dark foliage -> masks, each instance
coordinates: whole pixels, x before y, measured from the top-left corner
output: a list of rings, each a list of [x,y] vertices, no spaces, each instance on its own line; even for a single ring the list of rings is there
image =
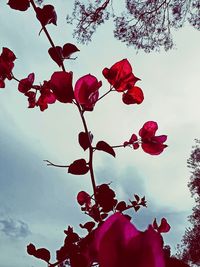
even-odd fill
[[[200,27],[200,0],[146,0],[142,1],[134,0],[126,0],[122,1],[114,0],[105,0],[83,1],[75,0],[73,10],[71,15],[67,15],[67,23],[74,25],[74,31],[73,35],[80,43],[88,43],[99,25],[103,24],[107,20],[112,18],[114,23],[114,37],[119,40],[126,43],[128,46],[133,45],[137,50],[141,49],[147,52],[155,50],[157,51],[163,48],[167,51],[174,46],[171,30],[181,28],[186,21],[199,31]]]
[[[200,140],[196,140],[196,145],[194,146],[189,159],[188,160],[188,166],[191,170],[191,174],[190,181],[188,185],[190,189],[192,195],[195,199],[196,205],[193,209],[193,213],[189,217],[189,221],[192,225],[193,226],[187,229],[186,230],[182,240],[182,243],[179,248],[181,252],[180,253],[180,257],[185,261],[200,266]]]

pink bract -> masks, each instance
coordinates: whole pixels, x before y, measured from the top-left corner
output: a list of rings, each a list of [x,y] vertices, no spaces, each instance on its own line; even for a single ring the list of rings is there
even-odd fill
[[[101,267],[134,267],[132,266],[141,267],[164,267],[163,243],[161,235],[154,230],[152,226],[149,226],[147,230],[143,232],[139,231],[125,216],[120,213],[116,213],[110,216],[96,231],[95,237],[94,246],[96,253],[96,257]]]
[[[98,99],[99,95],[99,89],[102,85],[102,82],[97,80],[98,79],[94,76],[90,74],[88,74],[78,79],[75,85],[74,93],[76,101],[86,110],[91,111],[93,110],[94,106]]]
[[[74,97],[72,83],[72,76],[73,76],[72,72],[67,72],[61,71],[59,72],[54,72],[51,77],[50,82],[52,86],[52,90],[57,100],[63,103],[71,103]]]
[[[16,58],[16,57],[12,51],[10,49],[3,47],[2,52],[0,56],[0,88],[4,88],[5,86],[5,79],[11,80],[12,78],[12,70],[14,66],[14,61]]]
[[[135,76],[132,72],[132,68],[128,60],[126,59],[124,59],[114,64],[110,69],[108,68],[104,68],[103,73],[104,76],[108,81],[116,90],[116,91],[121,92],[125,91],[133,87],[134,87],[135,83],[140,79]]]
[[[142,145],[142,149],[147,153],[153,155],[158,155],[163,152],[163,151],[167,146],[167,145],[163,143],[167,140],[167,135],[155,136],[156,130],[157,132],[158,127],[157,123],[153,121],[149,121],[145,123],[141,129],[140,128],[139,134],[141,137]]]

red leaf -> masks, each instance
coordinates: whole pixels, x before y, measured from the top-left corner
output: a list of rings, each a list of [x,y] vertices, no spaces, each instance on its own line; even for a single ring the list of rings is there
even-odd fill
[[[29,255],[33,255],[35,257],[43,260],[47,262],[48,264],[50,260],[51,255],[50,257],[50,253],[49,250],[48,250],[44,248],[36,249],[34,245],[33,244],[29,244],[27,247],[27,252]]]
[[[137,202],[139,202],[140,198],[137,194],[134,194],[134,196]]]
[[[41,249],[37,249],[35,256],[40,259],[45,260],[43,261],[49,262],[50,258],[50,253],[47,249],[43,248],[39,248]]]
[[[91,232],[95,225],[96,224],[92,221],[85,223],[84,225],[80,224],[80,227],[83,228],[87,229],[88,232]]]
[[[126,202],[125,201],[121,201],[117,204],[116,209],[117,210],[119,210],[121,212],[126,209]]]
[[[42,26],[46,26],[48,24],[54,23],[52,24],[57,25],[56,23],[57,21],[57,16],[55,11],[54,6],[50,5],[44,5],[43,8],[41,8],[37,7],[36,9],[37,15],[36,15],[39,21],[41,22]]]
[[[115,152],[113,148],[108,144],[104,141],[99,141],[96,146],[96,149],[99,150],[103,151],[110,154],[115,157]]]
[[[69,173],[77,175],[81,175],[85,174],[89,171],[89,167],[88,167],[86,162],[85,159],[78,159],[80,160],[76,160],[69,166],[68,170],[68,174]]]
[[[10,8],[21,11],[26,11],[30,6],[29,0],[9,0],[8,3],[8,4],[10,7]]]
[[[62,48],[60,46],[56,46],[55,48],[53,47],[49,48],[48,52],[50,56],[58,65],[59,66],[61,66],[63,61]]]
[[[165,218],[162,218],[161,221],[161,223],[159,227],[158,228],[158,232],[161,233],[165,233],[169,231],[171,227],[170,226]]]
[[[63,54],[64,59],[65,58],[69,58],[71,54],[76,52],[80,51],[75,45],[70,43],[66,43],[63,47],[63,52],[62,50]]]
[[[158,228],[158,226],[156,218],[155,218],[153,222],[153,227],[156,231]]]
[[[87,134],[84,132],[80,132],[78,137],[80,146],[85,150],[87,150],[89,147],[91,143],[89,139]]]
[[[80,191],[77,196],[77,201],[79,204],[80,205],[85,205],[83,204],[90,205],[91,201],[91,197],[90,196],[87,192],[83,191]]]

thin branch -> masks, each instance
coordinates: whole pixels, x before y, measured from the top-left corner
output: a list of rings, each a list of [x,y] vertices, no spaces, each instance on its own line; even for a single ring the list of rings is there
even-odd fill
[[[104,97],[111,92],[116,91],[112,88],[114,87],[111,87],[110,90],[109,90],[104,94],[100,97],[98,98],[97,102],[103,98]]]
[[[42,161],[47,162],[47,166],[50,166],[63,168],[67,168],[70,166],[68,165],[61,165],[55,164],[51,162],[48,160],[44,160]]]
[[[44,30],[45,34],[46,34],[47,38],[49,41],[52,47],[53,48],[54,48],[59,58],[60,58],[60,56],[57,52],[56,46],[55,45],[46,27],[40,22],[41,25],[43,30]],[[34,2],[34,0],[30,0],[30,2],[36,14],[37,14],[37,8]],[[62,60],[61,65],[61,67],[63,71],[66,71]]]

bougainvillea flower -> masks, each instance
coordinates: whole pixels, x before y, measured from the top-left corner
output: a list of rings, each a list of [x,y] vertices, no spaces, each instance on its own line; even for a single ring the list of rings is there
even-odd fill
[[[55,103],[56,99],[56,98],[55,94],[51,91],[51,86],[50,82],[44,81],[43,85],[41,86],[40,91],[41,94],[37,101],[36,105],[39,106],[41,111],[43,111],[48,108],[48,104],[52,104]]]
[[[102,86],[102,82],[97,80],[98,79],[94,76],[90,74],[88,74],[78,79],[75,85],[74,93],[76,101],[82,106],[85,110],[92,111],[94,106],[98,99],[99,95],[99,88]]]
[[[124,59],[114,64],[110,69],[108,68],[104,68],[102,73],[103,73],[104,76],[113,87],[119,92],[125,91],[132,88],[138,80],[141,80],[139,78],[135,77],[135,76],[132,72],[132,68],[128,60],[126,59]]]
[[[61,71],[59,72],[54,72],[51,77],[50,81],[52,86],[52,90],[55,95],[57,100],[63,103],[71,103],[74,97],[73,89],[72,84],[72,76],[73,76],[72,72],[67,72]]]
[[[96,231],[94,239],[94,248],[96,252],[96,259],[101,267],[119,267],[123,266],[130,267],[136,266],[137,267],[164,267],[163,242],[162,238],[160,234],[154,230],[152,226],[149,226],[147,230],[143,232],[139,231],[125,216],[120,213],[116,213],[110,216]]]
[[[57,23],[57,16],[55,11],[54,6],[50,5],[44,5],[43,8],[38,7],[36,8],[37,16],[38,20],[41,22],[42,26],[46,26],[48,24],[54,23],[52,24],[56,25]]]
[[[30,0],[9,0],[8,3],[8,4],[10,7],[10,8],[21,11],[26,11],[30,6]]]
[[[25,93],[31,89],[34,81],[35,76],[34,73],[30,73],[32,74],[29,74],[27,78],[21,79],[18,85],[18,90],[23,93]]]
[[[122,99],[124,103],[128,105],[133,104],[141,104],[143,102],[144,98],[143,92],[139,87],[135,86],[130,89],[126,91],[128,92],[123,93]]]
[[[153,155],[159,155],[167,146],[167,145],[163,143],[167,140],[167,135],[155,136],[156,130],[157,132],[158,127],[157,123],[153,121],[149,121],[145,123],[141,129],[140,128],[139,135],[141,136],[142,148],[146,153]]]
[[[159,232],[160,233],[167,233],[170,229],[171,228],[166,219],[164,218],[162,218],[161,221],[160,225],[158,226],[156,219],[154,219],[153,224],[152,223],[153,228]]]
[[[25,96],[29,97],[28,98],[29,105],[28,108],[34,108],[36,105],[36,92],[30,91],[29,91],[25,93]]]
[[[10,80],[12,79],[12,70],[14,66],[14,61],[16,58],[16,57],[12,51],[10,49],[3,47],[2,52],[0,56],[0,88],[4,88],[5,86],[5,82],[4,82],[6,78]]]

